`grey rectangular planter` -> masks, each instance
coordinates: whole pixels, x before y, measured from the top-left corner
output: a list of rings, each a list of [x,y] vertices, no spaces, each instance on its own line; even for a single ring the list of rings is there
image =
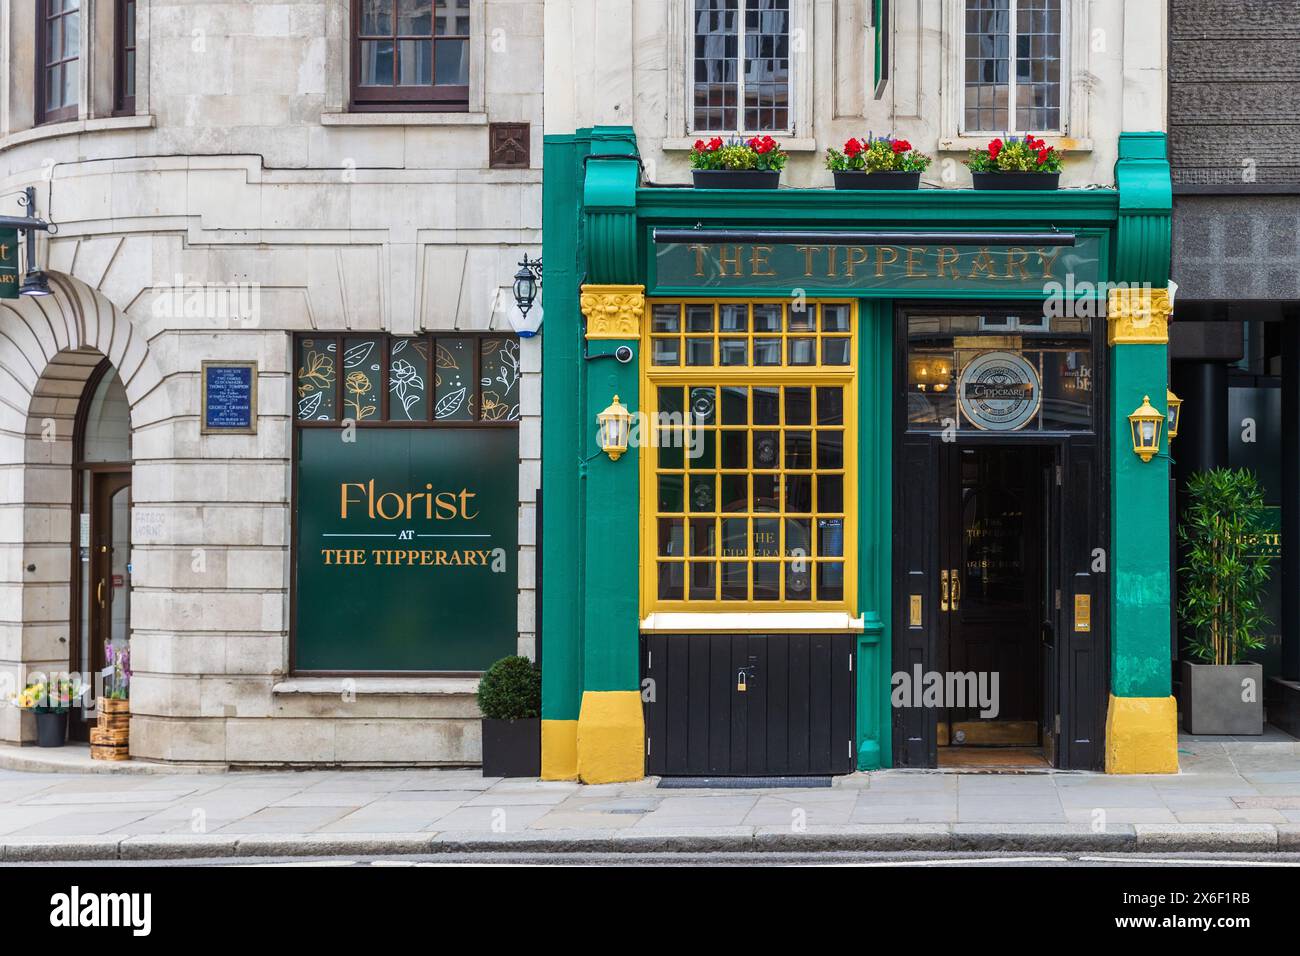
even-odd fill
[[[1183,731],[1196,735],[1259,735],[1263,733],[1263,694],[1264,690],[1262,665],[1249,663],[1229,665],[1195,664],[1184,660],[1182,674]],[[1252,700],[1243,700],[1243,696],[1253,696]]]

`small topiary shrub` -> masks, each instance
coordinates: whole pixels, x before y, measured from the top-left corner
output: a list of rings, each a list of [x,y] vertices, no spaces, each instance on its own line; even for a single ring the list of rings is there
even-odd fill
[[[531,660],[522,656],[511,656],[499,660],[492,664],[481,678],[477,697],[480,710],[486,719],[510,720],[536,718],[540,717],[541,697],[541,675]]]

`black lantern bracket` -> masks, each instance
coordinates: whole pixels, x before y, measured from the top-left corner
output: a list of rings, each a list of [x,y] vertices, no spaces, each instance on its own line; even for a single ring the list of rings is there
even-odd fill
[[[26,274],[20,292],[27,295],[49,295],[48,282],[44,272],[35,268],[36,256],[36,232],[41,231],[54,236],[58,231],[57,225],[34,215],[36,210],[36,187],[28,186],[22,192],[18,199],[18,204],[29,212],[26,216],[0,216],[0,228],[17,230],[25,238],[26,252]]]

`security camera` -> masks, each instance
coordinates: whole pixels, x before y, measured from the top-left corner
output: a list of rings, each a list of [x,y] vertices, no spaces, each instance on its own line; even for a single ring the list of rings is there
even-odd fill
[[[633,360],[634,356],[633,350],[628,346],[624,345],[616,348],[614,355],[617,360],[623,364],[628,364]]]

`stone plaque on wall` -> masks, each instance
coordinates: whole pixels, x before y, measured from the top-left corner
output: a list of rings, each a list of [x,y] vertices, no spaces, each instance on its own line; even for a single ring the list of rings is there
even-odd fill
[[[530,167],[530,124],[502,122],[489,124],[489,168],[506,169],[525,169]]]

